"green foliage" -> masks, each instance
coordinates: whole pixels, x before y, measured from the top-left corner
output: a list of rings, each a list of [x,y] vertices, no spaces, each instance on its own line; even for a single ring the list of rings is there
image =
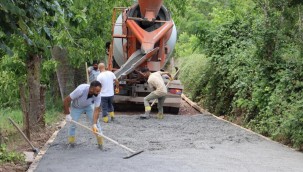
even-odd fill
[[[57,122],[61,119],[62,119],[63,115],[62,116],[62,111],[58,111],[57,109],[48,109],[48,111],[46,111],[45,118],[45,122],[47,125],[51,125]]]
[[[51,15],[52,17],[60,9],[57,1],[54,0],[50,1],[41,0],[29,1],[25,3],[20,0],[13,1],[5,0],[1,2],[0,14],[3,20],[0,21],[1,27],[1,31],[7,35],[1,38],[0,42],[2,46],[2,50],[10,54],[8,50],[15,52],[31,53],[36,54],[45,51],[49,45],[47,41],[51,39],[50,26],[49,20]],[[11,38],[16,36],[23,40],[23,46],[19,47]],[[24,46],[26,46],[26,51],[24,52]],[[21,56],[21,57],[25,58],[28,56]]]
[[[0,108],[17,105],[19,102],[18,96],[19,97],[18,92],[19,94],[17,87],[18,89],[18,84],[16,80],[13,79],[16,78],[14,73],[6,71],[0,71],[0,95],[1,93],[0,102]]]
[[[176,50],[175,55],[176,53],[177,58],[180,57],[186,57],[194,53],[198,53],[200,52],[199,45],[199,40],[196,36],[192,35],[190,35],[186,32],[184,32],[180,34],[178,40],[178,44],[176,44]]]
[[[64,116],[62,115],[63,109],[63,103],[61,99],[56,99],[52,94],[50,90],[46,95],[46,106],[45,121],[47,125],[50,125],[54,123],[59,121]]]
[[[207,0],[199,1],[191,0],[185,16],[181,18],[182,24],[181,28],[183,32],[179,39],[179,44],[176,49],[176,55],[183,58],[183,70],[180,78],[185,83],[186,89],[192,97],[203,104],[205,108],[218,115],[226,115],[233,119],[241,118],[246,126],[260,133],[296,147],[301,147],[303,143],[302,135],[303,131],[302,118],[302,101],[303,77],[302,73],[303,65],[302,61],[303,49],[302,15],[303,3],[296,3],[285,0],[281,1],[265,0],[244,1],[236,0],[207,2]],[[199,51],[205,54],[203,58],[197,61],[191,57],[182,57],[191,52],[196,53],[192,49],[196,43],[189,40],[193,36],[199,39]],[[204,8],[198,8],[204,3]]]
[[[21,110],[17,109],[5,108],[7,109],[1,109],[0,112],[0,131],[1,131],[3,135],[7,136],[17,132],[16,128],[12,125],[8,119],[8,117],[9,117],[16,122],[19,127],[22,128],[23,124],[23,115]],[[62,113],[61,113],[63,108],[62,106],[62,102],[57,100],[52,103],[49,101],[47,104],[47,109],[45,115],[45,121],[47,125],[50,125],[54,123],[60,121],[58,120],[62,119]]]
[[[9,135],[16,132],[16,128],[12,125],[8,119],[8,117],[15,121],[20,128],[22,128],[23,122],[23,115],[21,111],[22,110],[17,110],[9,108],[4,108],[6,109],[1,109],[0,114],[0,129],[2,133],[2,135]]]
[[[19,104],[19,83],[24,82],[25,80],[25,74],[24,76],[25,70],[25,65],[23,61],[19,58],[18,57],[16,53],[11,57],[7,55],[1,58],[0,61],[0,94],[2,95],[0,98],[0,108],[15,106]]]
[[[0,164],[6,162],[20,163],[24,163],[25,162],[25,158],[24,154],[15,152],[16,151],[9,151],[7,150],[7,146],[5,144],[1,144],[0,147]]]
[[[58,62],[53,59],[51,59],[43,61],[42,66],[42,75],[41,79],[42,83],[47,84],[51,83],[54,78],[53,75],[55,75],[55,69],[57,68]]]
[[[179,69],[183,72],[180,75],[180,79],[181,79],[184,86],[186,92],[189,93],[189,97],[195,99],[199,96],[200,96],[201,85],[200,85],[203,79],[207,77],[207,73],[205,72],[209,67],[209,61],[204,55],[200,54],[193,54],[193,55],[185,57],[181,59],[180,63],[182,63],[182,67]]]
[[[88,1],[76,0],[70,3],[65,12],[67,17],[57,25],[57,26],[53,31],[54,36],[54,40],[56,44],[67,49],[69,53],[70,62],[73,66],[78,67],[82,65],[87,61],[92,62],[93,60],[104,61],[106,57],[105,56],[105,44],[107,41],[111,41],[112,13],[113,7],[118,6],[127,6],[131,5],[131,2],[126,0],[114,2],[109,0],[105,1],[96,1],[90,0]],[[56,20],[59,20],[58,17],[55,17]]]

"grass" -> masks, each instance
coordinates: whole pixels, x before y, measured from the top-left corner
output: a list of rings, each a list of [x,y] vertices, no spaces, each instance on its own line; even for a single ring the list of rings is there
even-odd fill
[[[6,109],[4,110],[0,110],[0,130],[3,136],[4,135],[10,135],[16,132],[17,132],[15,128],[10,122],[8,119],[9,116],[21,129],[23,126],[23,114],[21,110],[18,110]],[[56,109],[50,109],[46,111],[45,116],[45,121],[47,125],[50,125],[59,121],[61,116],[61,112],[60,112]]]
[[[22,111],[17,109],[13,109],[7,108],[8,109],[4,109],[0,110],[0,131],[2,135],[9,135],[16,132],[16,130],[13,125],[12,125],[8,119],[9,116],[21,129],[23,125],[23,116]]]
[[[4,135],[4,137],[8,136],[13,135],[17,132],[16,128],[12,125],[8,119],[9,116],[22,130],[23,126],[23,114],[20,108],[21,107],[13,107],[15,108],[9,107],[4,108],[0,109],[0,140]],[[62,115],[61,113],[63,108],[62,101],[61,99],[56,98],[49,93],[51,92],[47,92],[46,99],[46,104],[45,121],[46,125],[52,125],[52,124],[57,122],[61,119]]]
[[[45,115],[45,121],[46,125],[50,125],[57,122],[61,119],[62,115],[62,112],[59,111],[55,109],[51,109],[47,111]]]
[[[19,109],[15,109],[8,108],[4,109],[0,109],[0,140],[2,144],[0,142],[0,166],[2,163],[9,162],[20,163],[24,163],[24,155],[15,151],[14,150],[19,146],[17,145],[22,144],[22,142],[24,142],[16,128],[12,125],[8,119],[9,116],[22,130],[23,126],[23,114],[21,110]],[[61,119],[61,114],[58,108],[59,106],[54,106],[49,109],[48,109],[45,114],[45,121],[46,125],[51,125],[57,122]]]
[[[6,145],[5,144],[1,144],[0,147],[0,165],[7,162],[19,163],[23,163],[25,162],[25,158],[24,154],[14,151],[10,151],[8,150]]]

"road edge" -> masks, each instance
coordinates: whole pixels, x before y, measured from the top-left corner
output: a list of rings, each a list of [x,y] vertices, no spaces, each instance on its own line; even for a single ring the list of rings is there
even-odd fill
[[[270,141],[281,145],[285,147],[293,150],[297,152],[302,152],[296,149],[283,144],[277,141],[275,141],[267,137],[253,131],[242,126],[236,124],[224,119],[217,116],[209,112],[201,107],[196,103],[189,99],[186,95],[182,94],[181,93],[181,98],[184,100],[194,108],[198,111],[204,115],[210,115],[220,120],[225,122],[242,129],[248,132],[256,135],[268,141]]]
[[[34,159],[34,160],[29,167],[27,171],[28,172],[33,172],[36,168],[37,167],[39,162],[50,146],[51,144],[55,139],[60,130],[65,127],[66,122],[64,119],[59,125],[58,127],[59,129],[55,131],[52,135],[40,150],[38,154]]]

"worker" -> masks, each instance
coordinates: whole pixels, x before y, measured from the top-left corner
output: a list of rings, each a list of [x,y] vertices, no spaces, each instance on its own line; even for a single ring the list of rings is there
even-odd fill
[[[87,116],[93,125],[93,130],[96,132],[101,132],[102,134],[101,126],[99,122],[94,123],[93,115],[94,116],[98,116],[101,97],[100,95],[101,87],[101,83],[97,81],[94,81],[89,84],[82,84],[77,87],[73,92],[64,99],[64,113],[66,116],[66,120],[67,122],[71,122],[73,120],[77,122],[82,113],[86,113]],[[68,142],[71,147],[75,147],[75,132],[76,128],[75,124],[71,124],[69,128],[68,137]],[[99,149],[103,149],[103,139],[101,136],[97,135],[97,141]]]
[[[110,42],[106,42],[105,49],[106,47],[106,55],[108,56],[109,55],[110,47],[111,43]]]
[[[106,70],[105,64],[104,63],[100,63],[98,66],[101,73],[97,76],[97,81],[99,81],[102,85],[102,89],[100,94],[101,96],[102,116],[102,118],[103,122],[108,123],[109,119],[108,116],[109,114],[112,121],[113,121],[115,117],[114,112],[113,101],[114,95],[114,90],[115,90],[116,93],[119,93],[119,82],[116,78],[115,74],[113,72]],[[114,82],[115,82],[115,84],[116,88],[114,89]]]
[[[98,68],[98,62],[96,61],[94,61],[92,66],[91,66],[87,69],[89,76],[89,83],[90,83],[95,80],[96,80],[97,76],[101,73],[100,72]]]
[[[170,79],[169,75],[167,74],[163,74],[162,77],[164,79]],[[164,69],[160,69],[161,72],[165,72],[165,70]]]
[[[142,114],[139,118],[146,119],[150,118],[150,115],[151,107],[149,103],[150,100],[158,99],[158,104],[157,106],[158,110],[157,117],[158,119],[162,119],[164,118],[163,113],[163,106],[165,99],[165,97],[167,93],[167,89],[163,80],[162,75],[168,75],[170,80],[172,80],[171,76],[169,72],[163,72],[159,71],[152,73],[150,72],[148,68],[145,67],[141,69],[141,75],[143,75],[147,80],[147,82],[149,86],[153,91],[148,95],[144,98],[145,114]]]

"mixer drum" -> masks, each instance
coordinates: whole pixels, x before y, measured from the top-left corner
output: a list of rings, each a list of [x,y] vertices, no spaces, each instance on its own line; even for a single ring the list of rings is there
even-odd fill
[[[123,44],[127,43],[127,38],[115,38],[113,44],[113,51],[114,59],[117,65],[120,67],[126,62],[127,58],[127,52],[123,52]],[[172,27],[172,31],[170,36],[166,44],[167,44],[169,52],[164,64],[160,67],[162,68],[164,67],[172,53],[175,46],[177,37],[177,33],[175,25]],[[139,26],[146,31],[149,32],[153,31],[157,29],[163,25],[163,22],[156,22],[152,23],[150,22],[146,22],[136,21]],[[167,9],[162,5],[159,12],[157,17],[156,20],[169,21],[171,20],[171,17]],[[127,16],[132,17],[141,18],[140,9],[139,4],[135,4],[129,11]],[[120,14],[116,21],[116,23],[114,29],[114,34],[117,35],[122,35],[122,24],[121,26],[122,20],[122,14]]]

